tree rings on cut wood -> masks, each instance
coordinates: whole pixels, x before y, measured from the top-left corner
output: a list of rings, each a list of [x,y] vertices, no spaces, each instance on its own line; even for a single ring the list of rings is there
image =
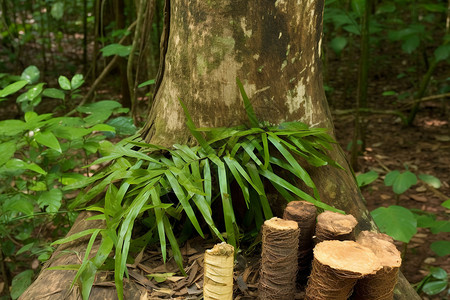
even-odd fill
[[[362,231],[359,235],[356,242],[372,250],[378,258],[382,267],[376,274],[366,276],[358,281],[355,287],[353,299],[363,300],[384,300],[393,299],[394,295],[394,289],[398,279],[398,274],[401,263],[401,254],[394,245],[392,238],[384,234],[366,231]]]
[[[287,220],[291,220],[296,221],[300,230],[299,236],[298,255],[298,267],[297,282],[301,284],[305,284],[310,271],[311,262],[313,257],[313,250],[314,244],[312,239],[315,232],[317,212],[316,208],[312,203],[304,201],[292,201],[285,207],[283,218]]]
[[[305,299],[326,300],[340,300],[348,299],[357,280],[369,274],[373,274],[381,268],[380,262],[375,254],[370,249],[359,244],[353,241],[325,241],[316,245],[314,249],[314,259],[312,265],[312,272],[307,285]]]
[[[259,299],[263,299],[267,300],[274,299],[294,299],[296,284],[296,278],[298,262],[298,255],[297,255],[299,236],[299,230],[297,222],[289,220],[285,220],[275,217],[264,222],[262,230],[262,254],[259,287]]]
[[[217,244],[211,249],[205,251],[204,264],[204,274],[203,295],[205,300],[231,300],[233,295],[233,277],[234,255],[234,246],[224,243]]]
[[[316,234],[315,232],[316,237],[315,240],[316,244],[326,240],[354,240],[354,236],[353,231],[357,224],[357,220],[351,215],[344,215],[339,213],[328,211],[322,213],[317,217]]]

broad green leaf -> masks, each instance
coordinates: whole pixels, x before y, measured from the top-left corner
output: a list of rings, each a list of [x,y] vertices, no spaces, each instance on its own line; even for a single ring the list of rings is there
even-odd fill
[[[407,190],[413,185],[417,184],[417,179],[416,175],[408,171],[401,173],[397,170],[396,170],[387,174],[384,181],[386,186],[392,186],[393,188],[394,193],[398,194],[402,194],[403,193]]]
[[[16,142],[12,141],[9,142],[1,143],[0,144],[0,154],[1,152],[0,161],[0,167],[6,163],[14,154],[16,150]]]
[[[65,96],[64,92],[58,89],[52,88],[45,88],[42,94],[43,96],[51,98],[64,100]]]
[[[58,82],[59,84],[62,89],[67,90],[71,90],[71,84],[68,78],[62,75],[60,77],[59,75]]]
[[[437,281],[427,282],[423,287],[422,291],[428,295],[436,295],[440,293],[446,289],[448,285],[448,281],[446,280],[441,280]]]
[[[396,170],[390,172],[385,176],[384,183],[387,186],[392,186],[397,178],[400,174],[400,171]]]
[[[450,254],[450,241],[445,241],[441,240],[443,241],[437,241],[432,243],[430,247],[438,256],[445,256]]]
[[[28,67],[22,72],[21,77],[22,80],[26,80],[28,83],[33,84],[37,82],[39,80],[40,76],[40,72],[38,68],[36,66],[32,65]]]
[[[0,90],[0,98],[2,98],[15,93],[21,89],[29,83],[27,80],[21,80],[10,84],[3,89]]]
[[[46,212],[50,213],[54,213],[58,212],[59,208],[61,207],[62,199],[63,195],[61,190],[59,189],[53,189],[49,191],[42,193],[39,197],[37,202],[38,202],[40,208],[44,208],[45,207]]]
[[[104,111],[112,112],[116,109],[121,107],[121,105],[119,102],[111,100],[101,100],[103,101],[93,102],[95,103],[86,104],[77,108],[77,111],[88,114],[93,114]]]
[[[40,95],[43,89],[43,85],[44,87],[45,83],[40,83],[38,84],[37,84],[28,90],[26,94],[27,99],[31,101],[32,100],[33,100]]]
[[[424,181],[424,182],[433,187],[437,189],[439,189],[441,186],[441,181],[436,177],[431,175],[425,174],[419,174],[418,176],[420,180]]]
[[[393,13],[396,9],[396,7],[394,2],[388,2],[386,3],[382,3],[379,5],[377,5],[377,7],[376,14],[391,13]]]
[[[355,13],[360,17],[364,14],[365,8],[365,1],[368,1],[366,0],[352,0],[351,3],[352,8]]]
[[[151,79],[151,80],[146,81],[138,85],[138,88],[141,88],[146,86],[151,85],[156,83],[156,80],[155,79]]]
[[[64,2],[63,2],[57,1],[59,2],[56,2],[52,5],[50,13],[51,13],[52,17],[58,20],[62,19],[62,18],[64,14]]]
[[[53,133],[49,131],[45,131],[41,132],[40,131],[36,133],[34,137],[37,142],[42,145],[46,146],[59,152],[60,153],[62,153],[61,147],[58,140],[57,139]]]
[[[118,44],[111,44],[106,46],[99,50],[101,51],[103,56],[105,57],[109,56],[116,55],[123,57],[125,57],[129,55],[131,50],[131,45],[126,46]]]
[[[425,3],[421,4],[421,6],[425,8],[427,10],[431,12],[446,13],[447,11],[447,7],[441,3],[442,4],[437,4],[431,2]]]
[[[433,277],[437,279],[446,280],[448,278],[448,274],[447,273],[443,268],[439,267],[431,267],[430,269],[430,273]]]
[[[378,173],[372,170],[371,171],[361,174],[357,175],[356,177],[358,186],[360,187],[365,186],[375,181],[378,177],[379,176]]]
[[[449,199],[445,201],[440,205],[443,206],[445,208],[450,209],[450,199]]]
[[[9,160],[5,163],[5,167],[6,167],[10,169],[18,169],[29,170],[34,171],[40,174],[45,175],[47,174],[47,172],[43,170],[40,166],[34,163],[27,163],[19,159],[16,159],[14,158]]]
[[[410,54],[416,50],[420,44],[420,37],[416,35],[412,35],[412,36],[407,37],[403,42],[401,47],[403,51],[409,54]]]
[[[128,117],[121,116],[116,118],[115,118],[108,121],[107,124],[114,127],[115,128],[115,132],[120,135],[132,135],[136,133],[137,129],[133,122],[132,118]]]
[[[330,46],[333,51],[337,54],[339,55],[346,46],[348,42],[347,39],[347,38],[341,36],[337,36],[330,41]]]
[[[77,74],[73,76],[71,80],[71,88],[74,90],[78,88],[84,83],[84,79],[82,74]]]
[[[436,234],[442,232],[450,232],[450,221],[448,220],[437,220],[439,221],[435,221],[430,227],[431,232],[434,234]]]
[[[33,215],[34,211],[33,202],[32,200],[22,194],[16,194],[16,195],[12,197],[7,199],[3,202],[2,209],[3,213],[8,212],[20,212],[27,216],[32,215]]]
[[[450,55],[450,44],[445,44],[440,46],[434,51],[434,55],[437,62],[446,60]]]
[[[20,273],[13,278],[11,285],[10,295],[13,300],[18,299],[22,294],[31,284],[34,273],[33,270],[27,270]]]
[[[403,207],[394,205],[387,207],[380,207],[372,211],[371,214],[381,231],[389,235],[395,239],[403,242],[408,243],[417,231],[417,222],[413,215],[411,211]]]

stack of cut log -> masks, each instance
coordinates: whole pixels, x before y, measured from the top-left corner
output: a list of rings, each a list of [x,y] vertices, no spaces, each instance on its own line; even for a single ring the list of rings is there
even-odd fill
[[[315,206],[307,202],[301,201],[290,202],[285,211],[282,219],[275,218],[265,221],[262,230],[262,248],[260,278],[258,290],[260,299],[295,299],[296,288],[306,286],[305,299],[324,300],[334,299],[338,300],[351,298],[361,300],[382,300],[393,299],[394,291],[401,262],[401,256],[390,237],[384,234],[366,231],[361,232],[355,240],[354,229],[357,224],[356,219],[350,215],[344,215],[328,211],[317,215]],[[204,299],[232,299],[210,297]]]

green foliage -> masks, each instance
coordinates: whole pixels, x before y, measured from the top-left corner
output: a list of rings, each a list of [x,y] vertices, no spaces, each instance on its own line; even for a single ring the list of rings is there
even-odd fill
[[[407,243],[409,243],[410,240],[417,231],[417,221],[411,211],[401,206],[397,206],[393,205],[388,207],[380,207],[372,211],[371,214],[381,231],[389,235],[395,239]]]
[[[431,295],[436,295],[444,291],[448,286],[448,276],[447,272],[443,269],[439,267],[430,267],[430,273],[421,280],[417,285],[416,290],[418,293],[423,292],[428,295],[433,296]]]
[[[358,187],[362,187],[368,185],[378,179],[379,175],[378,173],[372,170],[371,171],[361,174],[357,175],[356,178],[358,186]]]
[[[315,167],[327,165],[341,167],[326,155],[334,142],[323,128],[310,128],[305,124],[288,122],[275,126],[263,127],[258,122],[240,81],[238,80],[251,127],[242,126],[229,128],[196,128],[183,102],[179,101],[186,114],[187,125],[199,146],[174,145],[172,149],[145,143],[137,137],[124,140],[116,145],[109,145],[107,154],[90,165],[111,162],[108,168],[93,176],[65,187],[64,192],[90,186],[80,193],[70,207],[75,208],[84,205],[106,190],[103,200],[86,208],[101,213],[96,217],[106,221],[106,229],[91,229],[55,242],[57,244],[68,242],[86,235],[91,235],[91,240],[100,233],[103,239],[107,238],[114,241],[115,281],[120,300],[123,296],[123,282],[129,250],[137,239],[132,238],[133,229],[138,218],[144,215],[149,219],[147,232],[159,240],[164,262],[167,258],[167,247],[169,242],[176,264],[183,270],[182,256],[176,234],[180,226],[191,225],[200,236],[205,237],[205,230],[209,230],[217,239],[226,240],[236,247],[242,237],[238,231],[243,222],[236,217],[232,198],[241,193],[247,211],[245,217],[247,227],[258,231],[264,220],[273,216],[266,190],[266,182],[270,183],[287,201],[301,199],[311,202],[322,209],[340,211],[320,201],[317,188],[305,168],[298,163],[298,158]],[[92,278],[93,273],[100,265],[87,269],[94,261],[85,256],[76,276],[84,288],[93,284],[85,278]],[[212,212],[219,208],[223,211],[224,234],[216,224]],[[312,195],[297,187],[300,182],[311,191]],[[232,190],[233,181],[238,188]],[[111,246],[104,251],[113,251]]]
[[[409,171],[401,172],[397,170],[396,170],[389,172],[386,176],[384,180],[385,185],[388,186],[392,186],[395,194],[401,194],[417,183],[417,179],[416,175]]]
[[[50,222],[58,229],[54,233],[54,238],[64,235],[67,230],[62,224],[71,223],[76,215],[73,211],[67,209],[73,198],[63,187],[85,179],[91,172],[89,168],[80,169],[88,161],[92,161],[103,149],[108,134],[135,134],[135,128],[130,119],[122,116],[111,118],[114,114],[126,112],[116,101],[104,101],[99,103],[85,105],[78,108],[78,116],[70,117],[56,117],[49,113],[40,115],[32,110],[37,104],[22,106],[25,110],[22,120],[0,120],[0,189],[0,240],[3,257],[11,262],[5,265],[13,270],[24,267],[15,261],[27,253],[43,261],[48,259],[53,250],[43,241],[38,240],[32,233],[34,229]],[[44,99],[50,95],[43,91],[49,90],[51,95],[57,96],[69,94],[80,88],[84,81],[82,75],[76,75],[70,80],[60,75],[59,84],[64,90],[56,89],[43,89],[44,83],[39,83],[39,70],[34,67],[28,67],[16,81],[8,84],[2,91],[4,96],[11,98],[17,93],[21,93],[17,99],[26,95],[27,99],[33,99],[37,97]],[[34,273],[31,269],[19,274],[14,278],[10,297],[17,298],[29,284]],[[23,248],[17,249],[17,244],[24,244]],[[110,125],[102,124],[109,119]],[[104,263],[98,258],[98,264]]]

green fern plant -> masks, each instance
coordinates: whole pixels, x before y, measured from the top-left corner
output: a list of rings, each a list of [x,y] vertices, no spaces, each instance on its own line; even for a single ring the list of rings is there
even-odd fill
[[[167,259],[167,240],[170,245],[174,259],[183,273],[182,257],[177,239],[173,229],[173,221],[185,216],[200,236],[205,237],[203,221],[217,238],[236,246],[239,241],[239,225],[236,219],[231,199],[230,182],[235,181],[239,187],[248,209],[252,209],[257,216],[253,220],[259,227],[262,220],[273,216],[265,190],[264,181],[270,182],[287,201],[302,199],[308,201],[325,210],[340,211],[320,201],[317,188],[307,171],[298,162],[298,158],[302,158],[311,165],[317,167],[328,165],[341,167],[326,154],[334,141],[323,128],[309,128],[305,123],[289,122],[274,126],[262,127],[259,123],[241,83],[237,80],[251,125],[228,128],[196,128],[184,103],[180,101],[185,113],[188,127],[197,141],[199,146],[175,145],[170,149],[145,143],[136,137],[125,140],[112,147],[109,154],[97,160],[93,164],[112,162],[108,168],[94,176],[67,187],[67,189],[78,189],[91,186],[78,195],[71,208],[84,206],[106,189],[102,202],[88,206],[88,210],[100,212],[95,218],[105,220],[107,229],[90,229],[57,241],[53,244],[65,243],[87,235],[92,235],[82,266],[73,266],[78,272],[74,282],[79,281],[84,299],[88,298],[96,272],[115,247],[115,282],[119,297],[123,299],[123,276],[127,273],[126,264],[132,238],[133,227],[138,217],[146,213],[154,222],[152,230],[157,231],[163,259]],[[221,201],[226,235],[220,232],[214,221],[211,206],[216,201]],[[95,257],[88,259],[93,243],[98,234],[102,234],[102,243]],[[294,180],[300,180],[314,192],[312,196],[295,185]],[[283,178],[275,170],[281,169],[295,179],[290,181]],[[171,202],[165,200],[168,193],[174,193],[176,200]]]

